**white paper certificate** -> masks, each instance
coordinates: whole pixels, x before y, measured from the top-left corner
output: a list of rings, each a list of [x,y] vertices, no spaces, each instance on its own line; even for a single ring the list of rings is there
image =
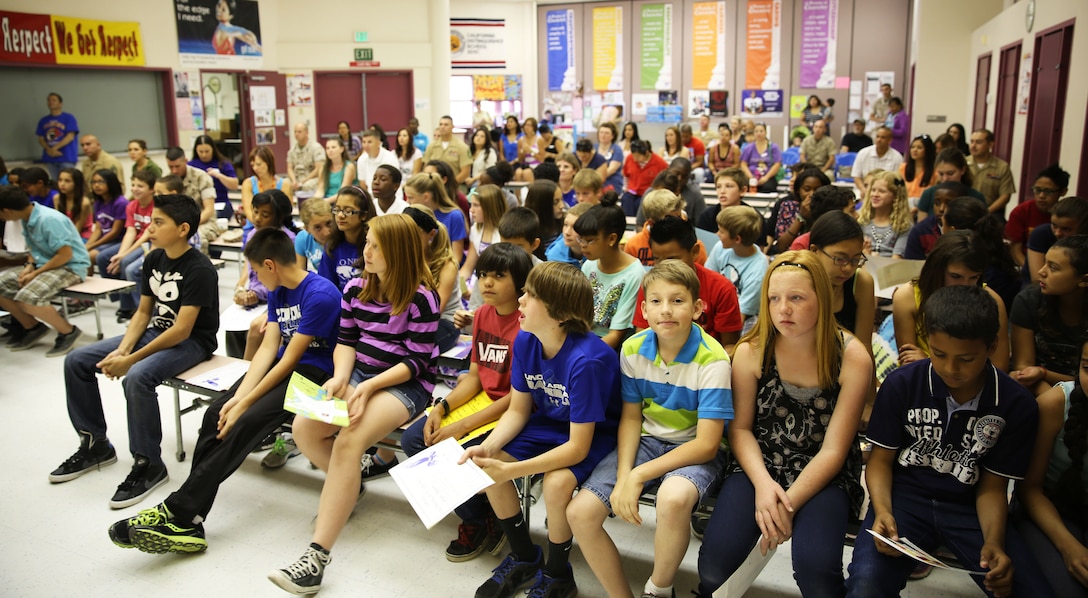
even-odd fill
[[[480,491],[492,485],[494,481],[471,460],[462,465],[457,464],[465,450],[454,438],[447,438],[441,442],[418,453],[390,470],[391,475],[427,529],[432,527],[461,504]]]

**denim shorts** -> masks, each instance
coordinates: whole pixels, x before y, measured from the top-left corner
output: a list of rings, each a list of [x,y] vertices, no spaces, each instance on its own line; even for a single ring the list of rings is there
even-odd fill
[[[714,482],[719,478],[725,463],[725,451],[720,449],[714,458],[706,463],[685,466],[669,472],[660,478],[646,482],[644,492],[653,490],[660,486],[663,480],[671,477],[678,476],[690,481],[696,488],[701,499]],[[601,460],[587,480],[582,485],[582,490],[588,490],[597,496],[611,512],[610,496],[616,486],[618,466],[618,450],[614,450]],[[662,456],[680,445],[649,436],[642,436],[636,455],[635,467]]]
[[[412,379],[398,385],[386,387],[381,390],[390,394],[399,399],[409,412],[408,422],[419,415],[432,402],[432,396],[417,379]],[[378,374],[365,374],[358,369],[354,369],[350,379],[350,385],[355,386],[366,380],[374,377]]]

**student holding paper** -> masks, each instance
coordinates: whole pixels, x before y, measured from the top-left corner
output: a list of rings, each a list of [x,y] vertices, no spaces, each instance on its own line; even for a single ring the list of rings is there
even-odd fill
[[[519,247],[508,243],[497,243],[489,246],[482,252],[476,265],[477,284],[484,302],[473,318],[473,339],[470,368],[466,374],[460,377],[455,388],[431,410],[428,418],[417,420],[402,436],[401,445],[409,457],[449,437],[459,440],[480,427],[498,420],[510,404],[510,369],[514,340],[520,330],[519,322],[518,299],[523,293],[525,282],[533,266],[531,257]],[[506,538],[484,494],[473,497],[454,511],[463,520],[458,529],[458,537],[451,541],[446,551],[446,559],[452,562],[461,562],[473,559],[484,551],[496,554],[505,546]],[[480,444],[487,436],[487,432],[462,442],[465,447]],[[480,401],[487,405],[480,410]]]
[[[262,341],[245,376],[225,395],[206,409],[194,453],[191,473],[185,482],[159,505],[117,522],[109,528],[109,537],[116,545],[152,553],[181,552],[201,552],[208,548],[202,523],[209,513],[220,485],[238,468],[260,441],[293,416],[283,406],[289,380],[293,371],[318,384],[325,383],[333,370],[333,345],[338,329],[339,292],[332,283],[315,273],[309,273],[297,263],[293,244],[287,234],[274,228],[260,228],[254,233],[244,251],[250,269],[268,290],[268,325]]]

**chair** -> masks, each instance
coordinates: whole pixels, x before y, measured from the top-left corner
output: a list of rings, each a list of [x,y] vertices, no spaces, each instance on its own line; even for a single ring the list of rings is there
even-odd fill
[[[838,153],[835,162],[835,182],[842,182],[853,183],[854,181],[851,175],[853,166],[857,156],[855,152]]]
[[[782,165],[781,169],[782,175],[779,179],[780,183],[786,183],[792,179],[793,172],[791,167],[800,162],[800,151],[799,147],[794,146],[789,148],[782,153]]]
[[[695,229],[698,240],[702,241],[703,244],[708,255],[719,240],[715,234],[697,227]]]

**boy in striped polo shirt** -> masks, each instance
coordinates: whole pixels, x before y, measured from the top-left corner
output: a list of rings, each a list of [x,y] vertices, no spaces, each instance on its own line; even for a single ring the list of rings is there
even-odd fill
[[[622,408],[617,449],[600,462],[567,509],[568,519],[588,563],[610,596],[632,595],[621,564],[620,554],[602,525],[610,512],[633,524],[640,525],[639,498],[646,491],[658,485],[654,569],[641,595],[664,598],[674,596],[673,579],[688,547],[688,525],[692,511],[725,464],[721,446],[726,423],[733,418],[729,357],[718,342],[695,323],[703,308],[697,275],[681,260],[669,259],[659,262],[643,279],[644,300],[640,306],[650,328],[639,332],[623,343],[620,359]]]

